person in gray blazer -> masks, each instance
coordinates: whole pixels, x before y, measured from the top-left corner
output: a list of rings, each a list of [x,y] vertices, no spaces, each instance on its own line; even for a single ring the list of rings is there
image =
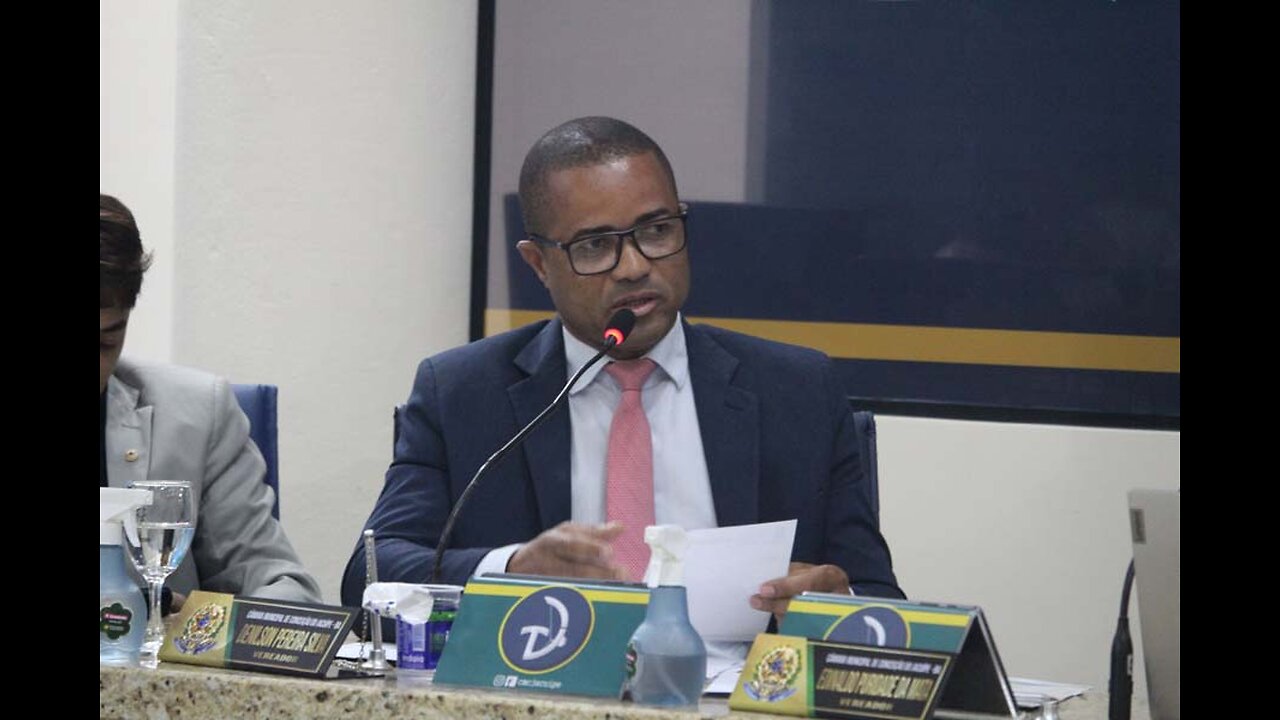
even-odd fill
[[[171,365],[135,362],[121,357],[128,321],[151,257],[143,251],[137,224],[131,212],[116,198],[100,193],[100,300],[101,486],[125,487],[141,479],[190,480],[198,510],[196,532],[189,554],[165,583],[174,595],[174,611],[193,589],[291,601],[322,603],[318,584],[302,565],[278,521],[272,516],[273,492],[263,481],[266,468],[262,455],[249,436],[249,424],[226,379],[202,371]]]

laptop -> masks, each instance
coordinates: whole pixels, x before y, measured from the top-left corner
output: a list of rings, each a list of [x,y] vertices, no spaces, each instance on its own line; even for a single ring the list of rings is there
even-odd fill
[[[1175,490],[1131,490],[1129,494],[1130,521],[1133,545],[1134,571],[1141,625],[1141,641],[1144,654],[1151,720],[1180,720],[1180,492]]]

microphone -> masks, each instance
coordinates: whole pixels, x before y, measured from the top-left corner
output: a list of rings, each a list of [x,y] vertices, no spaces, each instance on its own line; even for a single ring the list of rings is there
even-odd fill
[[[464,489],[445,522],[436,551],[435,562],[432,574],[432,583],[439,583],[443,558],[454,525],[467,499],[478,485],[480,479],[489,469],[517,446],[558,407],[563,404],[570,390],[583,374],[609,351],[624,342],[636,323],[636,317],[633,311],[623,308],[614,313],[609,320],[603,332],[603,348],[574,374],[551,403],[510,440],[490,456],[480,467]]]
[[[1129,630],[1128,615],[1129,599],[1134,577],[1134,565],[1132,559],[1128,566],[1123,587],[1119,618],[1111,650],[1110,667],[1108,720],[1130,720],[1133,685],[1132,673],[1133,657],[1133,646]]]

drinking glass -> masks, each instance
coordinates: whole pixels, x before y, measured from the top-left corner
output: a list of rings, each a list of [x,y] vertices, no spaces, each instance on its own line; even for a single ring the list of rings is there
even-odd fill
[[[135,513],[135,529],[126,527],[126,543],[132,562],[150,587],[150,614],[140,654],[140,665],[154,669],[158,663],[158,654],[164,639],[164,627],[161,615],[161,594],[165,580],[181,563],[189,550],[195,530],[196,512],[190,483],[186,481],[158,480],[136,481],[131,487],[152,491],[152,504],[138,507]]]

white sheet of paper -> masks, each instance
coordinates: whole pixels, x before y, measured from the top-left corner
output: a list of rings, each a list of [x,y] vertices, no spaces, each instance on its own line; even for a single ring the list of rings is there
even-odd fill
[[[767,627],[770,614],[750,607],[748,601],[764,581],[787,575],[796,527],[796,520],[719,528],[692,530],[687,533],[690,544],[685,556],[684,573],[691,622],[705,641],[735,641],[750,642]]]
[[[730,696],[737,685],[744,665],[740,662],[736,665],[724,668],[713,677],[708,679],[703,691],[703,696]]]
[[[707,650],[707,666],[706,681],[704,685],[703,695],[727,695],[731,693],[742,670],[746,655],[750,647],[748,643],[716,641],[706,642]]]

